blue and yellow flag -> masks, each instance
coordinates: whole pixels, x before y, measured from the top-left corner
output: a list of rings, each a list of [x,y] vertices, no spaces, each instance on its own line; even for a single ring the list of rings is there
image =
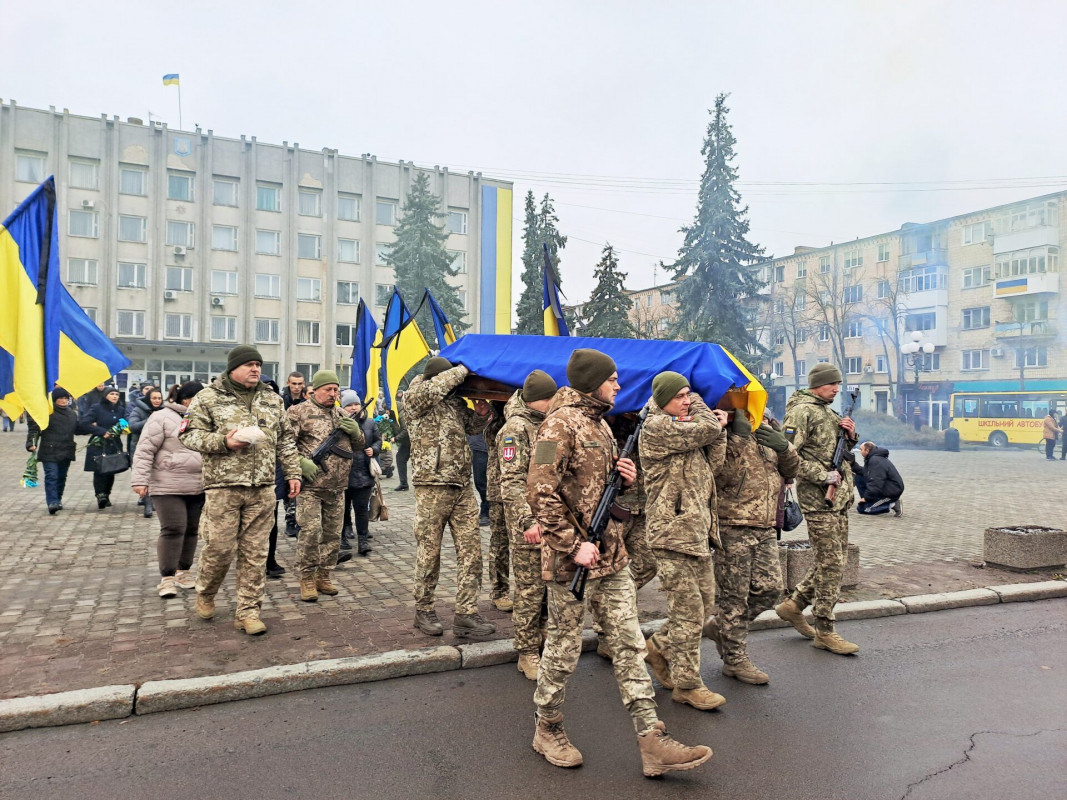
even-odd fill
[[[426,299],[429,303],[431,316],[433,323],[439,349],[443,349],[447,346],[455,342],[457,338],[452,327],[443,310],[437,302],[430,291],[426,288]]]
[[[163,77],[163,85],[167,86],[171,85],[180,86],[179,74],[176,73],[172,74],[165,74]]]
[[[379,390],[379,379],[381,368],[381,352],[382,333],[362,298],[357,311],[357,323],[352,361],[351,389],[359,394],[368,413],[372,412]]]
[[[47,427],[51,406],[50,393],[58,384],[77,397],[109,379],[130,363],[85,314],[61,283],[54,178],[49,177],[0,225],[0,407],[13,419],[26,410],[42,428]]]
[[[543,302],[544,334],[550,336],[570,336],[569,331],[565,321],[559,299],[558,284],[553,273],[547,243],[543,243],[543,248],[545,264],[543,278]]]
[[[424,358],[430,354],[430,350],[420,329],[395,286],[387,308],[383,326],[381,347],[382,359],[382,379],[381,384],[385,394],[385,402],[388,407],[393,407],[392,399],[395,395],[401,381],[408,371]]]

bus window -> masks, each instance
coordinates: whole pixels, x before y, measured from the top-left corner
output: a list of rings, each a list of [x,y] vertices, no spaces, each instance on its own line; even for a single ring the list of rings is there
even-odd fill
[[[1019,409],[1019,400],[1014,398],[994,397],[982,398],[981,405],[981,416],[984,418],[1017,418],[1020,416]]]
[[[978,398],[971,396],[956,396],[954,404],[953,415],[956,417],[976,417],[978,414]]]
[[[1025,399],[1022,401],[1023,417],[1041,419],[1048,415],[1050,401],[1046,398],[1035,399]]]

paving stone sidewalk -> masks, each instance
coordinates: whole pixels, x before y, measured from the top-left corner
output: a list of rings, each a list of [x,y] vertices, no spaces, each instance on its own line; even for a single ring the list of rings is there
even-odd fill
[[[271,630],[263,637],[250,638],[232,628],[234,597],[232,572],[219,593],[216,620],[205,623],[194,616],[194,591],[166,601],[158,597],[155,552],[158,521],[144,519],[126,474],[117,477],[112,509],[97,511],[89,474],[73,463],[63,510],[53,517],[46,513],[42,488],[27,490],[17,485],[25,463],[24,426],[15,433],[0,433],[0,511],[0,699],[113,684],[207,675],[303,661],[456,643],[448,629],[454,604],[454,550],[446,544],[437,607],[447,630],[443,638],[426,637],[413,628],[414,603],[410,592],[415,550],[412,533],[413,493],[392,491],[397,479],[386,481],[390,521],[371,525],[374,551],[366,558],[356,558],[336,570],[340,595],[311,604],[301,602],[294,575],[268,582],[263,617]],[[1026,576],[972,568],[970,562],[981,557],[982,530],[993,525],[1026,523],[1062,526],[1067,462],[1047,462],[1034,451],[980,449],[957,454],[904,451],[892,454],[908,485],[903,519],[852,517],[852,540],[861,545],[862,584],[845,599],[860,599],[1046,579],[1048,572]],[[665,617],[665,602],[655,581],[639,593],[642,620]],[[484,590],[481,613],[497,625],[497,638],[511,638],[510,617],[493,609]],[[292,563],[294,540],[280,537],[279,561]],[[487,529],[483,529],[483,552],[488,554]],[[804,538],[803,527],[786,537]]]

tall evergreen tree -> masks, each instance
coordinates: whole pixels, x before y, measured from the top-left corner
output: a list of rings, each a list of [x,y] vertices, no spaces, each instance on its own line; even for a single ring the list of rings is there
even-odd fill
[[[582,336],[613,338],[631,338],[637,333],[629,318],[629,313],[633,306],[632,298],[624,293],[623,285],[626,275],[619,270],[618,261],[612,246],[607,244],[602,253],[602,258],[595,268],[594,273],[597,283],[585,307],[588,311],[586,317],[587,321],[581,332]]]
[[[560,251],[566,246],[567,238],[558,231],[558,219],[550,195],[545,194],[538,210],[532,191],[526,194],[523,241],[524,245],[522,260],[523,266],[522,279],[524,287],[518,303],[516,333],[536,335],[544,333],[543,314],[542,276],[544,268],[543,243],[547,243],[558,283],[562,283],[559,269]]]
[[[445,247],[448,234],[439,223],[446,215],[439,210],[439,201],[430,188],[429,179],[425,173],[418,172],[404,203],[403,214],[396,228],[396,241],[387,247],[384,260],[394,270],[396,286],[412,312],[421,300],[425,289],[429,289],[442,308],[458,335],[469,327],[463,320],[466,314],[456,288],[447,279],[458,274]],[[417,321],[429,345],[433,346],[435,335],[428,304],[418,314]],[[438,342],[438,349],[443,348],[445,343]]]
[[[748,211],[735,187],[738,174],[734,165],[736,141],[728,121],[727,95],[721,93],[716,100],[702,149],[705,160],[694,223],[681,229],[685,236],[678,259],[672,267],[676,279],[683,279],[677,289],[678,301],[675,334],[683,339],[720,343],[749,366],[758,368],[764,349],[750,330],[748,323],[763,283],[756,265],[762,260],[763,248],[748,241],[749,223],[746,217]]]

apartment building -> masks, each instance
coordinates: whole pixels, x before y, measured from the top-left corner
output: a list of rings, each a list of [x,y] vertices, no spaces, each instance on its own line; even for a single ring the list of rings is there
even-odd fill
[[[216,137],[212,130],[182,131],[132,118],[77,116],[64,111],[23,108],[12,101],[0,104],[0,210],[5,216],[47,176],[55,174],[64,284],[99,326],[132,361],[119,385],[146,380],[167,385],[192,378],[204,380],[224,370],[225,353],[238,342],[254,342],[265,356],[265,373],[281,378],[295,368],[309,375],[321,367],[336,368],[347,383],[358,303],[362,297],[379,320],[394,286],[393,271],[382,263],[410,185],[419,171],[428,173],[449,233],[447,244],[459,273],[454,280],[467,312],[466,321],[474,332],[510,332],[512,185],[471,172],[456,175],[443,166],[423,170],[410,162],[386,163],[369,154],[346,156],[333,149],[307,150],[295,143],[267,144],[242,135],[239,139]]]

